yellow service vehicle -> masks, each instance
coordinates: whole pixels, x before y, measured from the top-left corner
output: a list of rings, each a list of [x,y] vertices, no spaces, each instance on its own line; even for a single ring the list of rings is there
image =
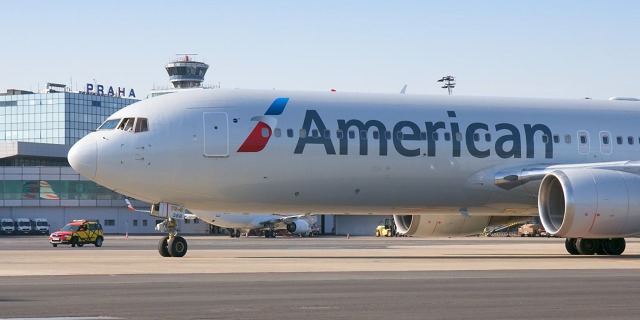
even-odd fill
[[[102,227],[98,221],[80,220],[74,220],[60,230],[51,234],[49,240],[53,247],[57,247],[58,244],[71,244],[72,248],[76,246],[81,247],[85,244],[93,243],[97,248],[102,246],[104,238]]]
[[[378,225],[375,233],[376,237],[384,236],[385,237],[389,237],[396,236],[396,226],[394,220],[390,218],[388,218],[384,220],[384,224]]]

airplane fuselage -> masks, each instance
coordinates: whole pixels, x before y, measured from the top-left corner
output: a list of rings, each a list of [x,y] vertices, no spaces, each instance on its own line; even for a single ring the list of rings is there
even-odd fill
[[[140,102],[115,113],[109,119],[148,118],[148,131],[97,130],[78,143],[86,148],[95,148],[98,160],[93,175],[90,169],[87,177],[120,193],[151,202],[168,202],[183,205],[191,210],[230,212],[326,213],[393,214],[456,213],[506,215],[536,215],[538,184],[527,184],[507,189],[496,184],[496,176],[505,173],[520,174],[524,169],[557,165],[635,160],[640,149],[640,133],[635,128],[640,111],[637,103],[616,101],[474,98],[447,96],[429,96],[226,90],[202,90],[197,92],[177,93]]]

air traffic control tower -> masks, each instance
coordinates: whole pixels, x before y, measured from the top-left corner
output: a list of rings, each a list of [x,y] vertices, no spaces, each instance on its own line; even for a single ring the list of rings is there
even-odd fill
[[[185,53],[184,57],[179,58],[176,60],[168,63],[165,67],[169,75],[174,88],[179,89],[196,88],[201,87],[204,80],[204,77],[209,67],[207,64],[190,59],[189,55]]]

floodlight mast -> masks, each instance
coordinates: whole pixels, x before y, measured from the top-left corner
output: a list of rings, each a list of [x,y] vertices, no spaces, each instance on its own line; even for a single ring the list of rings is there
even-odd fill
[[[452,95],[452,90],[455,86],[456,85],[454,76],[448,75],[450,76],[445,76],[438,80],[436,81],[438,82],[442,82],[446,85],[442,86],[442,88],[446,88],[448,90],[448,94],[451,95]]]

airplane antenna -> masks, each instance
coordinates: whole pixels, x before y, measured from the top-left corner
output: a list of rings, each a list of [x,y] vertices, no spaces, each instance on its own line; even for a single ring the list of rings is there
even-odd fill
[[[452,90],[455,86],[456,85],[454,76],[448,75],[450,76],[445,76],[438,80],[436,81],[439,82],[443,82],[445,85],[440,88],[445,88],[448,90],[448,94],[451,95],[452,95]]]

